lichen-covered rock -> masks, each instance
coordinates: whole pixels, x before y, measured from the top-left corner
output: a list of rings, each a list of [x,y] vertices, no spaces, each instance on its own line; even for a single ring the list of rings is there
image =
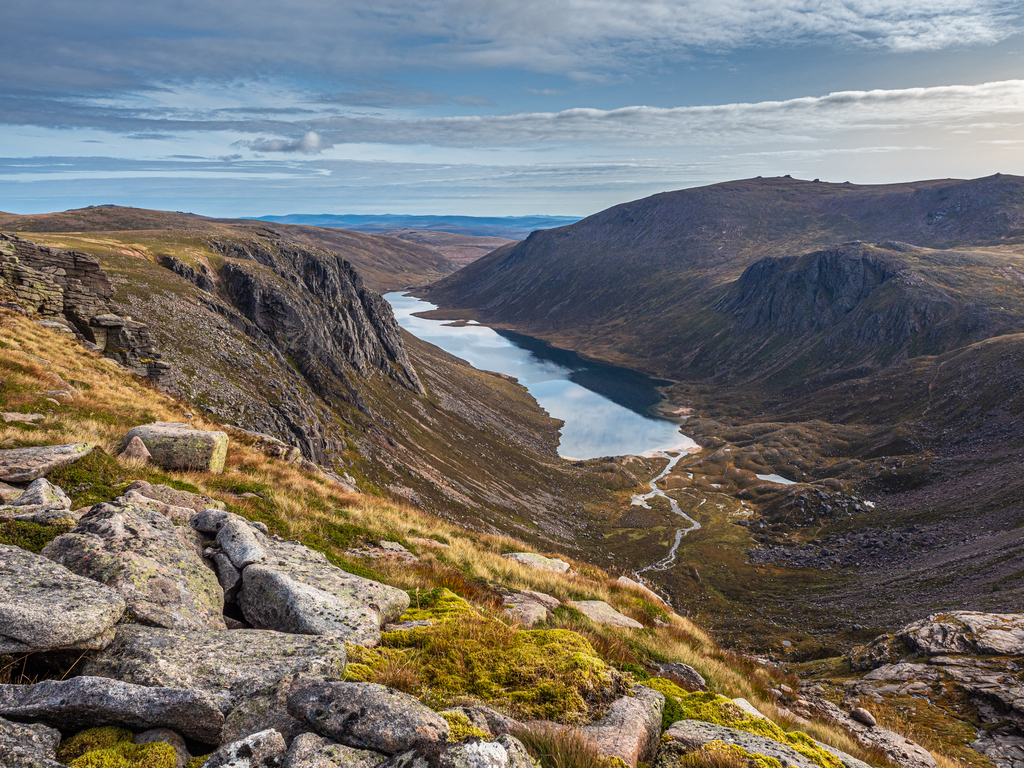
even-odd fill
[[[140,686],[99,677],[81,676],[62,681],[50,680],[30,685],[0,685],[0,717],[22,720],[36,720],[64,731],[76,731],[97,725],[119,725],[140,730],[165,727],[177,731],[186,737],[207,743],[216,743],[219,739],[224,717],[213,698],[205,692],[175,688]]]
[[[178,506],[145,496],[136,491],[127,491],[124,495],[114,500],[114,504],[127,505],[148,509],[158,512],[175,523],[180,524],[187,523],[194,514],[192,508]]]
[[[52,508],[70,509],[71,501],[64,491],[44,478],[38,478],[31,483],[22,494],[8,504],[15,507],[28,505],[39,506],[45,506]]]
[[[257,692],[270,690],[283,679],[302,674],[330,680],[340,679],[344,675],[346,664],[345,640],[339,637],[294,635],[262,630],[210,630],[182,631],[132,625],[121,625],[111,646],[87,660],[84,670],[85,674],[116,679],[141,685],[194,689],[212,694],[231,708]]]
[[[707,745],[716,742],[737,747],[747,753],[776,759],[789,768],[821,768],[818,764],[798,752],[790,746],[753,733],[697,720],[685,720],[674,723],[661,737],[661,744],[655,764],[656,768],[674,768],[681,756],[698,751]]]
[[[107,646],[113,638],[113,627],[125,612],[125,599],[116,591],[89,579],[78,576],[45,558],[12,546],[0,545],[0,653],[24,653],[60,649],[97,649]]]
[[[21,495],[24,491],[24,489],[1,482],[0,483],[0,504],[6,505]]]
[[[78,574],[106,584],[121,592],[127,602],[129,615],[139,623],[170,628],[188,629],[225,628],[223,617],[223,592],[213,571],[203,561],[184,529],[179,530],[169,519],[154,510],[130,504],[102,503],[93,507],[70,532],[54,539],[42,552],[45,556]]]
[[[547,620],[550,612],[562,605],[557,599],[545,594],[529,590],[523,590],[506,594],[503,599],[505,612],[525,626],[532,626],[539,622]]]
[[[203,768],[282,768],[287,750],[284,738],[276,730],[268,729],[248,736],[243,739],[222,746],[203,763]]]
[[[571,606],[582,613],[596,623],[605,625],[629,628],[644,628],[641,623],[620,613],[607,603],[599,600],[588,600],[570,602]]]
[[[394,755],[416,747],[446,740],[449,732],[448,722],[411,696],[378,684],[366,683],[344,683],[309,680],[299,682],[288,700],[288,709],[293,716],[305,720],[319,734],[348,746]]]
[[[431,768],[436,765],[445,768],[534,768],[535,765],[522,743],[510,736],[503,736],[492,742],[477,739],[451,745],[445,744],[437,744],[421,747],[396,756],[381,765],[380,768]]]
[[[55,469],[75,461],[92,452],[95,447],[93,443],[73,443],[68,444],[0,450],[0,480],[12,483],[27,483],[47,475]]]
[[[138,745],[152,743],[166,743],[173,748],[177,756],[174,768],[185,768],[191,757],[184,740],[180,734],[168,728],[158,728],[145,731],[134,736],[134,743]]]
[[[259,545],[268,553],[267,560],[245,566],[238,603],[247,621],[255,627],[301,634],[340,634],[353,643],[373,646],[379,642],[381,625],[400,616],[409,606],[409,595],[402,590],[350,574],[332,565],[325,556],[298,543],[275,540],[254,532]]]
[[[925,655],[939,655],[963,653],[985,655],[1024,655],[1024,614],[997,614],[963,611],[956,611],[942,614],[935,614],[905,627],[896,634],[912,650]]]
[[[165,469],[206,471],[218,474],[223,471],[229,442],[226,432],[193,429],[190,425],[182,423],[157,422],[135,427],[126,434],[121,447],[123,451],[135,436],[140,438],[156,463]]]
[[[480,730],[488,738],[493,738],[501,735],[512,734],[523,727],[520,722],[504,715],[486,706],[475,705],[454,708],[441,713],[443,715],[454,713],[464,716],[471,726]]]
[[[648,762],[654,757],[661,732],[662,713],[666,698],[662,693],[638,684],[632,691],[633,695],[617,699],[609,708],[604,718],[590,725],[582,727],[580,731],[602,756],[617,758],[633,768],[641,761]]]
[[[663,676],[669,677],[679,684],[686,690],[691,692],[696,691],[707,691],[708,689],[706,682],[702,675],[691,666],[678,662],[669,662],[658,665],[659,672]]]
[[[126,492],[134,491],[148,498],[178,507],[190,508],[197,513],[207,509],[223,509],[225,505],[222,501],[216,500],[206,495],[176,489],[166,485],[158,484],[154,485],[138,479],[127,487]]]
[[[240,569],[236,568],[227,555],[221,552],[213,552],[210,557],[217,575],[218,580],[224,592],[225,602],[235,602],[242,583],[242,573]]]
[[[126,459],[135,459],[140,461],[147,462],[151,460],[152,456],[139,436],[134,436],[120,452],[118,457]]]
[[[648,599],[658,604],[664,604],[664,599],[643,584],[627,577],[623,575],[618,577],[617,582],[621,585],[638,591]]]
[[[373,751],[357,749],[333,742],[313,733],[304,733],[295,738],[292,742],[286,757],[283,768],[374,768],[386,759],[385,755]]]
[[[563,573],[568,571],[570,567],[568,563],[558,558],[550,558],[534,553],[521,552],[517,553],[506,553],[504,557],[529,566],[545,570]]]
[[[0,764],[6,768],[62,768],[63,764],[55,760],[55,751],[61,739],[60,731],[38,723],[25,725],[0,718]]]
[[[261,562],[267,559],[268,554],[257,538],[257,532],[242,519],[229,519],[224,522],[217,533],[216,543],[236,568],[240,570],[251,564]]]

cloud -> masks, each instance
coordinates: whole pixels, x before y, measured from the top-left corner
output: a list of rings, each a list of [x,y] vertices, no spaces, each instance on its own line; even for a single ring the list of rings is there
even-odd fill
[[[884,51],[924,51],[993,44],[1020,32],[1020,0],[722,0],[712,3],[701,0],[379,0],[370,6],[362,0],[295,0],[285,5],[275,0],[179,0],[173,3],[140,3],[135,0],[94,0],[88,3],[69,3],[64,0],[9,0],[5,5],[0,64],[7,87],[68,93],[135,92],[185,81],[220,81],[317,76],[334,80],[339,72],[372,76],[405,68],[440,70],[500,67],[584,77],[649,69],[703,51],[724,51],[763,46],[818,45]],[[394,94],[374,94],[371,90],[345,95],[350,100],[394,99]]]
[[[243,141],[237,142],[232,146],[245,146],[256,152],[269,153],[273,152],[314,154],[330,147],[333,143],[326,141],[316,131],[308,131],[301,137],[293,140],[285,139],[270,139],[262,138],[252,141]]]

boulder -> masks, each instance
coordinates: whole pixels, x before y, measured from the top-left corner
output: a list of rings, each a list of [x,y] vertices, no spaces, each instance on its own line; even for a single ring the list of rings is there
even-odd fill
[[[515,733],[523,727],[520,722],[499,713],[494,710],[482,705],[474,705],[472,706],[462,706],[446,710],[441,714],[455,714],[464,716],[470,725],[480,730],[489,738],[493,738],[497,736]]]
[[[168,518],[173,522],[179,524],[187,523],[195,513],[191,508],[178,506],[145,496],[138,492],[129,490],[122,496],[114,500],[113,504],[128,505],[153,510]]]
[[[223,553],[211,551],[209,556],[213,563],[220,584],[223,590],[226,603],[235,602],[242,583],[242,571],[235,567],[228,556]]]
[[[239,518],[226,520],[220,527],[216,539],[217,545],[237,569],[241,570],[249,565],[267,560],[268,555],[267,551],[262,545],[257,537],[259,533],[252,528],[245,520]]]
[[[242,585],[237,601],[247,621],[254,627],[300,634],[339,634],[354,643],[372,646],[379,642],[381,624],[399,617],[409,607],[409,597],[404,591],[348,573],[332,565],[325,556],[298,543],[276,540],[254,531],[255,540],[267,553],[267,560],[245,566],[242,575]]]
[[[386,759],[385,755],[372,751],[356,749],[332,742],[314,733],[304,733],[295,738],[292,742],[286,757],[283,768],[374,768]]]
[[[206,509],[223,509],[225,505],[222,501],[216,500],[206,495],[180,490],[161,484],[154,485],[144,481],[138,480],[129,485],[125,492],[134,491],[148,498],[178,507],[190,508],[195,512],[200,512]]]
[[[263,630],[205,630],[183,631],[133,625],[120,625],[113,642],[102,652],[91,656],[85,664],[84,673],[93,676],[111,678],[141,685],[193,689],[211,694],[230,708],[258,692],[270,690],[283,679],[304,673],[319,678],[335,680],[344,676],[346,664],[345,639],[332,636],[292,635]]]
[[[71,463],[92,452],[95,447],[93,443],[73,443],[68,444],[0,450],[0,481],[12,483],[27,483],[47,475],[54,470]]]
[[[592,724],[580,728],[580,732],[598,751],[601,756],[618,758],[633,768],[641,761],[648,762],[654,757],[661,733],[662,714],[665,701],[664,695],[644,686],[638,685],[633,688],[633,696],[620,698],[613,702],[604,718]]]
[[[224,597],[215,574],[203,561],[186,529],[177,529],[170,520],[156,511],[130,504],[102,503],[93,507],[69,533],[59,536],[44,548],[43,555],[78,574],[103,583],[119,591],[125,598],[129,615],[138,623],[177,629],[225,628],[223,617]]]
[[[539,622],[548,620],[549,613],[561,605],[558,600],[550,596],[530,590],[524,590],[506,594],[503,599],[505,612],[525,626],[531,626]]]
[[[13,722],[0,718],[0,764],[6,768],[64,768],[55,758],[55,751],[61,739],[61,734],[57,730],[38,723],[26,725]]]
[[[621,576],[617,578],[617,583],[623,586],[639,591],[644,597],[658,605],[664,604],[664,600],[658,595],[642,583],[633,580],[625,576]]]
[[[118,454],[120,458],[133,459],[145,462],[151,461],[152,457],[141,438],[136,435],[130,440]]]
[[[224,432],[193,429],[189,424],[180,423],[157,422],[152,424],[138,426],[128,432],[122,442],[121,451],[125,450],[134,437],[139,437],[151,455],[154,462],[165,469],[206,471],[218,474],[223,471],[228,447],[228,435]]]
[[[0,412],[0,417],[6,423],[21,423],[34,424],[45,419],[45,415],[38,413],[27,413],[29,414],[14,412]]]
[[[765,737],[736,729],[696,720],[683,720],[672,724],[661,737],[661,745],[654,768],[670,768],[678,764],[679,757],[699,750],[709,743],[715,741],[737,746],[749,753],[775,758],[788,768],[820,768],[812,761],[789,746]]]
[[[557,558],[550,558],[534,553],[521,552],[517,553],[509,553],[502,556],[528,566],[561,573],[567,572],[570,568],[569,564],[562,560]]]
[[[0,504],[6,505],[8,504],[22,494],[24,490],[15,486],[10,485],[0,481]]]
[[[869,711],[861,707],[855,707],[849,713],[851,718],[859,723],[869,727],[873,727],[877,725],[877,720]]]
[[[283,766],[287,748],[283,737],[275,730],[270,729],[251,734],[240,740],[222,746],[203,763],[203,768],[279,768]]]
[[[319,734],[347,746],[373,750],[393,755],[421,746],[447,740],[449,730],[448,723],[436,713],[407,694],[373,683],[326,682],[321,680],[308,680],[299,682],[288,700],[288,710],[295,717],[304,720]]]
[[[0,507],[0,519],[6,519],[5,512],[11,510],[18,511],[10,519],[18,521],[35,523],[41,525],[52,525],[66,522],[75,525],[84,513],[62,508],[42,508],[34,507]]]
[[[36,720],[64,731],[75,731],[102,725],[118,725],[138,730],[169,728],[189,738],[206,743],[218,743],[224,717],[213,698],[205,692],[175,688],[147,687],[99,677],[81,676],[62,681],[50,680],[30,685],[0,685],[0,717],[21,720]]]
[[[931,615],[926,619],[908,625],[897,633],[897,637],[912,650],[924,655],[939,655],[963,653],[985,655],[1024,655],[1024,614],[997,614],[963,611],[956,611],[947,613]]]
[[[160,742],[169,744],[174,749],[177,756],[175,768],[185,768],[191,757],[184,740],[182,736],[175,731],[165,728],[155,728],[135,735],[134,743],[139,745],[143,744]]]
[[[31,483],[22,494],[8,504],[11,506],[17,507],[29,505],[38,506],[44,506],[51,508],[70,509],[71,501],[64,491],[44,478],[38,478]]]
[[[596,623],[605,625],[629,628],[644,628],[641,623],[620,613],[607,603],[599,600],[570,602],[570,606],[582,613]]]
[[[107,646],[114,637],[113,627],[125,612],[126,602],[116,590],[77,575],[45,558],[13,546],[0,545],[0,653],[24,653],[61,649],[97,649]]]
[[[536,763],[532,760],[522,743],[513,737],[505,735],[492,742],[475,739],[451,745],[433,745],[412,750],[394,757],[382,764],[379,768],[432,768],[437,765],[454,768],[535,768]]]
[[[678,662],[669,662],[657,665],[659,672],[662,676],[671,678],[684,689],[690,692],[708,691],[707,683],[700,673],[691,666]]]

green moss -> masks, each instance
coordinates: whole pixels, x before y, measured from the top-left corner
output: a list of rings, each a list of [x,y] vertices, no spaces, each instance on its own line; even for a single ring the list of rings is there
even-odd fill
[[[39,554],[48,543],[58,536],[69,531],[76,525],[76,521],[70,517],[56,521],[51,525],[45,525],[22,521],[9,520],[0,522],[0,544],[12,545]]]
[[[473,611],[468,602],[446,588],[442,587],[427,591],[421,590],[412,590],[408,592],[410,599],[410,608],[401,616],[400,621],[438,620]]]
[[[587,721],[592,705],[603,703],[615,673],[597,654],[584,637],[567,630],[543,630],[517,631],[499,621],[472,612],[462,612],[431,627],[383,633],[380,647],[370,649],[349,645],[348,679],[370,679],[377,670],[408,665],[414,666],[419,674],[420,696],[433,705],[450,706],[469,696],[512,711],[518,716],[527,719],[545,719],[573,723]]]
[[[480,729],[473,725],[464,713],[451,711],[438,713],[449,723],[449,733],[448,740],[453,743],[462,741],[467,738],[474,737],[487,740],[487,735]]]
[[[801,732],[787,732],[770,720],[752,716],[728,699],[713,693],[688,693],[670,681],[660,678],[646,680],[646,685],[664,694],[666,699],[663,715],[663,728],[667,729],[672,723],[681,720],[699,720],[744,731],[770,739],[790,747],[822,768],[843,768],[839,759],[823,748],[807,735]]]
[[[201,768],[204,763],[212,756],[213,753],[202,756],[194,757],[190,759],[184,768]]]
[[[735,754],[744,760],[752,768],[784,768],[783,764],[776,758],[749,752],[738,745],[730,745],[720,741],[712,741],[705,745],[702,749],[713,753],[719,751]]]
[[[56,756],[59,761],[66,764],[89,752],[102,749],[108,749],[121,742],[131,742],[135,735],[129,730],[114,726],[104,726],[84,730],[62,741],[56,751]]]
[[[172,746],[164,742],[156,742],[138,745],[127,741],[121,741],[108,748],[87,752],[70,763],[70,768],[176,768],[177,754]]]

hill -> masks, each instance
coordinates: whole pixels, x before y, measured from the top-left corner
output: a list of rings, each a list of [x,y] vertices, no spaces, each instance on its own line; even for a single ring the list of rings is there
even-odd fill
[[[432,247],[439,251],[450,261],[460,267],[472,262],[505,245],[515,241],[502,237],[491,237],[457,234],[440,231],[407,229],[382,232],[383,235]]]
[[[882,313],[899,283],[886,283],[895,274],[913,282],[903,296],[920,293],[929,307],[945,306],[934,322],[959,324],[950,346],[1020,326],[1022,304],[1013,280],[997,276],[997,268],[1021,271],[1018,246],[1024,243],[1024,178],[995,176],[971,181],[946,180],[875,186],[817,183],[786,178],[745,180],[661,194],[608,209],[571,226],[535,233],[521,243],[505,247],[422,291],[450,317],[470,317],[523,332],[595,357],[676,378],[714,377],[722,381],[770,378],[777,369],[767,358],[794,339],[801,346],[825,341],[844,353],[817,365],[818,349],[793,368],[787,351],[783,377],[878,363],[913,352],[887,336],[858,337],[850,329],[871,312]],[[973,295],[957,295],[971,281],[964,279],[965,270],[1006,283],[997,295],[1012,302],[1002,311]],[[805,328],[799,326],[822,302],[829,304],[835,280],[847,294],[840,303]],[[854,241],[894,245],[856,255],[849,252],[807,256]],[[765,306],[769,293],[796,315],[782,320]],[[899,242],[946,253],[926,258]],[[754,289],[770,272],[773,288]],[[764,349],[757,360],[748,359],[751,349]],[[876,341],[887,347],[875,361]],[[761,319],[772,321],[767,328],[757,327]],[[886,286],[876,297],[873,285]],[[967,248],[972,254],[949,254]]]
[[[103,205],[57,213],[33,215],[0,214],[0,231],[60,235],[47,240],[55,245],[99,254],[116,250],[134,250],[142,254],[189,259],[188,248],[200,254],[215,240],[233,239],[255,242],[266,239],[282,239],[339,252],[359,270],[361,277],[374,290],[385,292],[438,279],[458,268],[435,249],[409,242],[331,228],[268,224],[250,220],[213,219],[192,214]]]
[[[403,229],[445,232],[455,234],[480,237],[497,237],[518,240],[529,235],[532,231],[562,226],[578,221],[578,217],[551,216],[487,217],[461,216],[420,216],[387,214],[368,215],[292,214],[290,215],[253,217],[263,221],[341,228],[362,232],[379,233]]]

